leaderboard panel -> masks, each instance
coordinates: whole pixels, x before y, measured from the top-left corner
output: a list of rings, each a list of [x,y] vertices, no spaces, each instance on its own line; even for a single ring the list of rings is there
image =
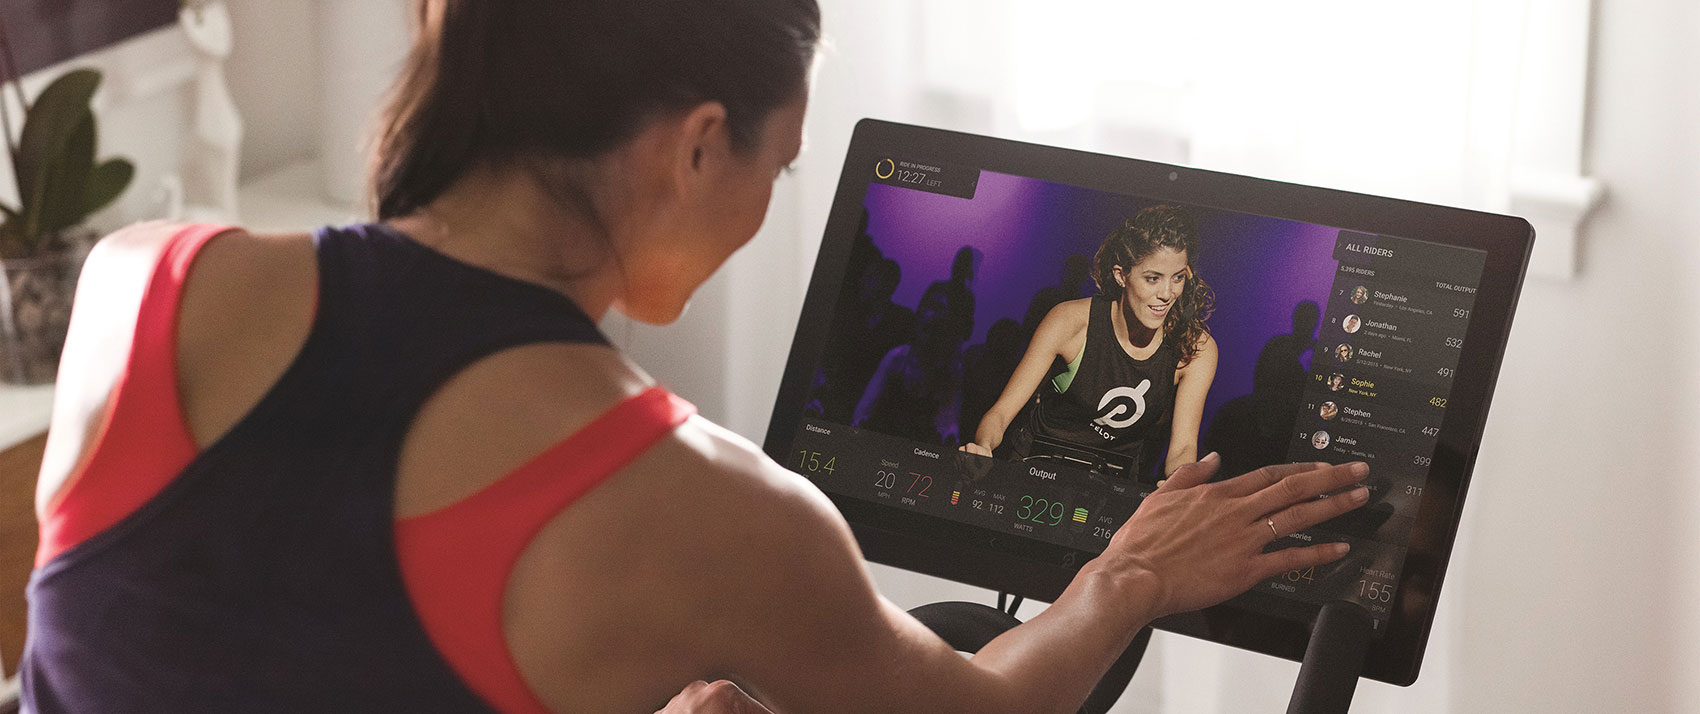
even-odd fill
[[[1408,545],[1416,510],[1421,502],[1462,351],[1485,253],[1412,240],[1342,232],[1335,255],[1339,263],[1320,340],[1325,359],[1314,362],[1304,401],[1304,413],[1287,455],[1293,460],[1362,460],[1371,464],[1373,476],[1367,482],[1374,504],[1325,527],[1402,546]]]

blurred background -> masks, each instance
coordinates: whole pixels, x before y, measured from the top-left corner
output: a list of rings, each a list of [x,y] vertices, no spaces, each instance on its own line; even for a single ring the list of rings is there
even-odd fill
[[[1420,681],[1409,689],[1364,682],[1354,712],[1700,712],[1700,518],[1700,60],[1700,6],[1690,0],[1428,0],[1424,2],[1197,0],[822,0],[830,46],[821,55],[799,170],[782,178],[764,229],[702,292],[680,323],[657,329],[612,318],[605,329],[641,364],[712,417],[758,442],[764,432],[851,129],[860,117],[876,117],[1316,185],[1524,215],[1539,235]],[[105,76],[94,101],[101,156],[124,155],[136,166],[126,193],[88,221],[99,230],[163,216],[227,219],[255,229],[299,228],[361,219],[362,142],[370,114],[407,46],[406,0],[224,0],[179,13],[177,0],[65,2],[0,1],[31,94],[71,67],[96,66]],[[1298,665],[1160,633],[1117,712],[1223,713],[1282,709]],[[51,387],[0,386],[0,450],[43,427]],[[952,598],[991,603],[992,593],[872,565],[886,595],[905,607]],[[0,172],[0,201],[17,199],[9,172]]]

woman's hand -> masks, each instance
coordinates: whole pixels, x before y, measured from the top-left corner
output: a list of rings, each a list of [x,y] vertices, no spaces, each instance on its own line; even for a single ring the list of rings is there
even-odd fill
[[[992,449],[977,442],[968,442],[960,446],[958,450],[987,457],[992,457]]]
[[[1204,608],[1245,591],[1260,581],[1289,570],[1302,569],[1337,560],[1347,552],[1345,543],[1328,543],[1263,553],[1264,547],[1271,542],[1337,516],[1366,503],[1368,494],[1364,487],[1319,498],[1362,481],[1369,471],[1366,464],[1299,463],[1270,466],[1218,483],[1206,483],[1219,467],[1220,457],[1213,453],[1198,462],[1181,467],[1141,504],[1134,515],[1116,532],[1102,557],[1107,567],[1152,575],[1157,587],[1157,602],[1153,603],[1155,617]]]
[[[768,709],[745,693],[735,684],[725,679],[710,683],[699,680],[688,685],[656,714],[773,714]]]

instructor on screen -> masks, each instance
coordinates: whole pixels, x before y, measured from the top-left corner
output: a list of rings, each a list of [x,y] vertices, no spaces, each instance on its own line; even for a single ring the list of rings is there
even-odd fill
[[[1007,455],[1019,460],[1045,455],[1057,441],[1111,456],[1141,474],[1152,464],[1145,443],[1161,437],[1163,424],[1170,426],[1164,476],[1197,459],[1197,444],[1204,403],[1217,366],[1217,348],[1205,323],[1215,304],[1212,289],[1192,269],[1200,243],[1194,218],[1178,205],[1157,205],[1143,209],[1109,234],[1097,251],[1092,268],[1099,295],[1060,303],[1042,319],[1017,369],[963,451],[989,456],[1007,441]],[[1055,359],[1068,367],[1041,386]],[[1034,403],[1026,416],[1012,426],[1030,399]]]

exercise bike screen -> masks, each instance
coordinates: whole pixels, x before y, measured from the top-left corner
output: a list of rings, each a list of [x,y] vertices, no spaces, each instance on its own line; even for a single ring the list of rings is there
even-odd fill
[[[1350,514],[1273,542],[1270,549],[1342,541],[1352,546],[1343,561],[1269,578],[1237,601],[1255,610],[1299,618],[1325,602],[1344,598],[1361,604],[1386,628],[1483,271],[1486,252],[1401,236],[1378,235],[893,156],[869,166],[863,212],[834,304],[826,342],[815,365],[785,464],[830,493],[1068,549],[1082,562],[1099,552],[1166,473],[1213,451],[1221,454],[1221,479],[1279,462],[1369,462],[1370,503]]]

